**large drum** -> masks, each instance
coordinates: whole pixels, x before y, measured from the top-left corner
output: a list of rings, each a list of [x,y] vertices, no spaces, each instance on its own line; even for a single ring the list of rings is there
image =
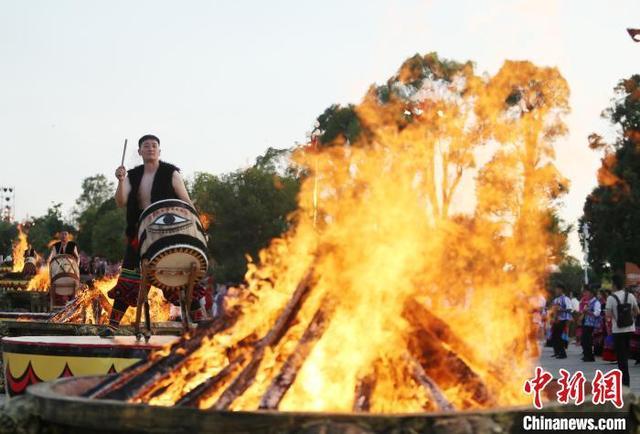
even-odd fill
[[[22,272],[23,276],[27,277],[30,276],[34,276],[37,272],[36,262],[36,258],[34,257],[26,257]]]
[[[79,267],[75,256],[67,254],[61,254],[53,257],[50,263],[50,276],[52,289],[54,289],[56,294],[66,296],[73,295],[79,283]]]
[[[162,289],[181,289],[188,285],[189,277],[192,264],[196,265],[196,281],[204,276],[208,265],[206,239],[206,234],[193,207],[184,201],[172,199],[155,202],[143,211],[140,217],[138,235],[141,260],[147,259],[151,272],[149,277],[153,285]]]

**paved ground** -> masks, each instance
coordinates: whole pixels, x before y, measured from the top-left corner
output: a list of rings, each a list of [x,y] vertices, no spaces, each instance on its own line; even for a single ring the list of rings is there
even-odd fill
[[[585,374],[587,382],[591,382],[594,376],[596,368],[606,372],[617,367],[617,362],[604,362],[600,357],[596,357],[596,362],[587,363],[580,360],[582,351],[580,346],[570,343],[566,359],[558,359],[551,357],[553,353],[553,349],[549,347],[543,347],[540,361],[540,365],[554,375],[554,378],[559,378],[559,369],[563,368],[572,374],[580,370]],[[634,365],[636,360],[630,360],[629,365],[631,390],[636,396],[640,396],[640,365]]]

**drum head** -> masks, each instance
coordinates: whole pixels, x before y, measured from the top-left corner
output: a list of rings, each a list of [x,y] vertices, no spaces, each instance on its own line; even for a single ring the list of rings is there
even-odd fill
[[[70,277],[62,277],[57,279],[53,285],[54,291],[57,294],[66,296],[74,294],[78,283],[77,279]]]
[[[207,265],[207,261],[203,254],[197,250],[186,247],[178,247],[165,250],[166,251],[158,253],[149,264],[154,271],[151,275],[151,280],[154,286],[164,289],[175,289],[187,286],[190,274],[191,265],[195,263],[197,267],[196,277],[196,281],[200,280],[206,273]]]

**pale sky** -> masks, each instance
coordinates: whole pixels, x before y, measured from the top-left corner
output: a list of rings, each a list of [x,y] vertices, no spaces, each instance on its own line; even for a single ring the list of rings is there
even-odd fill
[[[128,167],[138,164],[135,141],[148,131],[161,137],[163,158],[181,167],[186,178],[198,170],[218,174],[247,166],[268,147],[286,148],[304,140],[316,117],[332,103],[357,103],[371,83],[381,83],[394,74],[403,60],[416,53],[438,52],[442,58],[476,62],[477,70],[495,73],[505,59],[530,60],[539,65],[558,67],[571,86],[570,135],[557,144],[559,170],[573,182],[561,214],[572,224],[581,215],[584,198],[593,187],[600,156],[587,148],[586,138],[590,132],[607,132],[607,124],[599,118],[618,80],[640,71],[640,46],[627,36],[626,27],[640,27],[640,0],[518,0],[292,1],[39,0],[0,0],[0,185],[16,188],[16,217],[41,216],[52,203],[62,202],[68,214],[80,192],[81,179],[102,172],[112,179],[121,157],[123,139],[129,138]],[[575,234],[571,240],[571,254],[581,255]]]

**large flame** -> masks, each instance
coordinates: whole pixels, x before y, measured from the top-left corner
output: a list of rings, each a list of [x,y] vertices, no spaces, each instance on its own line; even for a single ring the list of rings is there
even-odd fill
[[[22,229],[22,225],[18,225],[18,241],[14,244],[12,252],[12,256],[13,262],[12,272],[21,272],[24,266],[25,260],[24,253],[28,246],[27,235]]]
[[[254,303],[245,305],[243,314],[230,330],[205,339],[200,348],[188,356],[186,364],[138,400],[160,405],[172,405],[184,394],[220,372],[245,345],[238,342],[266,335],[304,277],[310,275],[311,289],[293,325],[273,349],[268,348],[250,387],[231,405],[231,409],[254,410],[319,310],[328,316],[328,326],[304,362],[278,409],[302,411],[352,411],[361,379],[374,378],[371,412],[409,412],[435,408],[412,374],[412,362],[419,355],[448,401],[457,409],[526,403],[521,384],[529,377],[537,351],[528,299],[542,293],[545,274],[552,259],[553,236],[547,229],[555,199],[566,189],[566,182],[552,165],[554,139],[566,131],[559,116],[567,111],[568,86],[556,69],[537,67],[528,62],[506,62],[496,75],[485,80],[475,75],[469,63],[450,76],[430,64],[431,57],[407,62],[385,89],[393,95],[382,103],[378,89],[372,89],[355,111],[366,132],[350,145],[340,138],[327,148],[308,147],[295,152],[294,159],[309,176],[303,181],[293,228],[261,253],[258,265],[250,264],[246,283]],[[487,399],[481,399],[468,388],[470,374],[459,366],[466,365],[486,388]],[[200,408],[212,407],[223,388],[199,401]],[[415,333],[434,328],[433,343],[418,340]]]
[[[29,291],[39,291],[44,292],[48,291],[50,284],[49,268],[48,265],[40,266],[36,275],[32,277],[28,283],[26,290]]]

